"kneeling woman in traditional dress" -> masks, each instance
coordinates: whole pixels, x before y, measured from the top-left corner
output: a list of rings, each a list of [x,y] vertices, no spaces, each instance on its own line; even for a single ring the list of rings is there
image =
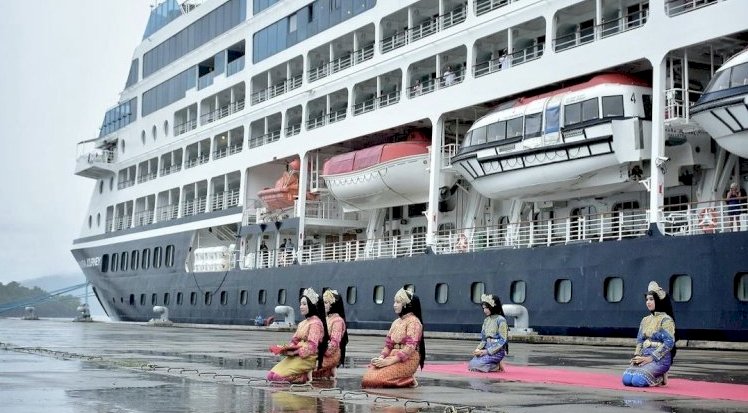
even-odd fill
[[[327,315],[326,322],[329,335],[329,343],[321,367],[313,373],[314,378],[336,378],[336,368],[344,362],[346,348],[348,341],[344,307],[342,299],[336,290],[327,289],[323,294],[324,307]]]
[[[474,357],[469,362],[468,369],[472,371],[490,372],[495,371],[505,371],[503,360],[508,351],[508,327],[499,297],[491,294],[485,295],[481,295],[481,303],[485,317],[482,327],[481,334],[481,341],[477,347],[473,352]]]
[[[622,380],[625,386],[644,387],[662,385],[666,384],[668,371],[676,352],[675,343],[675,326],[671,302],[664,291],[655,281],[649,283],[646,295],[646,305],[651,314],[642,319],[637,337],[637,344],[634,355],[631,361],[631,366],[624,372]]]
[[[385,346],[378,357],[373,358],[362,379],[362,387],[366,388],[387,387],[416,387],[417,385],[414,375],[420,365],[423,369],[425,357],[425,345],[423,335],[423,325],[419,298],[414,294],[401,288],[394,296],[394,312],[400,316],[393,322],[385,340]]]
[[[277,355],[286,355],[267,375],[268,381],[279,381],[295,383],[304,383],[310,380],[312,371],[321,363],[327,347],[329,338],[326,325],[320,318],[324,311],[317,293],[312,288],[306,288],[301,296],[299,311],[306,318],[298,324],[297,330],[289,343],[281,346],[272,346],[270,351]]]

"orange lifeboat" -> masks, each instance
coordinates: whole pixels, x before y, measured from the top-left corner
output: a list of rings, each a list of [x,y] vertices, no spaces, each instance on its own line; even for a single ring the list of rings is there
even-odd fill
[[[258,196],[270,211],[275,210],[285,209],[293,206],[298,195],[300,162],[294,159],[289,165],[289,170],[283,173],[282,177],[276,181],[274,187],[270,188],[265,188],[258,192]],[[315,198],[314,194],[307,193],[306,199],[311,200]]]

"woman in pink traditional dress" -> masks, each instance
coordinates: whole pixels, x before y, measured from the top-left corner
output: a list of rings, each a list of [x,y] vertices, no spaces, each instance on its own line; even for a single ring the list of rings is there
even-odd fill
[[[313,373],[314,378],[327,379],[334,379],[336,376],[336,371],[337,367],[343,364],[345,359],[345,352],[348,341],[344,307],[342,299],[336,290],[327,289],[323,294],[323,302],[327,316],[326,323],[330,338],[323,362],[321,367]]]
[[[297,383],[304,383],[311,380],[312,372],[317,366],[321,366],[323,357],[327,348],[329,338],[326,325],[320,318],[324,311],[319,295],[311,287],[304,290],[300,302],[300,313],[306,318],[298,324],[296,332],[289,343],[279,346],[272,346],[270,350],[277,355],[287,356],[273,367],[267,375],[267,380]]]
[[[423,368],[425,357],[425,345],[423,335],[423,323],[419,298],[414,294],[401,288],[395,295],[393,308],[398,317],[392,324],[385,341],[385,346],[378,357],[373,358],[363,377],[362,388],[397,387],[414,387],[418,385],[414,376],[419,366]]]

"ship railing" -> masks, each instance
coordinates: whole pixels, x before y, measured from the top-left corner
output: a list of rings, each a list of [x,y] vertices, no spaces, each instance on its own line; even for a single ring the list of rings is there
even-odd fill
[[[298,263],[304,265],[325,262],[345,262],[376,259],[401,257],[419,255],[425,253],[426,249],[425,234],[414,234],[407,236],[400,236],[367,240],[359,240],[334,243],[324,243],[302,246],[297,255]]]
[[[595,30],[592,26],[588,28],[578,29],[571,33],[557,37],[553,41],[554,51],[558,52],[580,46],[595,41]]]
[[[408,30],[409,42],[414,42],[421,39],[435,34],[439,32],[439,25],[440,21],[438,17],[434,17],[421,23],[418,25]]]
[[[135,185],[135,178],[130,179],[118,182],[118,189],[122,189],[130,187]]]
[[[354,105],[352,111],[354,116],[360,115],[380,108],[392,105],[399,102],[400,98],[400,91],[395,91],[376,97],[367,100]]]
[[[195,129],[197,128],[197,120],[193,119],[180,124],[174,126],[174,135],[177,136],[179,135]]]
[[[125,216],[116,217],[111,221],[111,225],[107,225],[111,227],[111,232],[116,231],[124,230],[125,229],[129,229],[132,225],[132,218],[129,214]]]
[[[324,200],[315,200],[303,201],[305,210],[305,215],[307,218],[328,219],[343,219],[343,211],[337,200],[326,199]],[[294,211],[298,211],[298,207],[299,201],[296,199]]]
[[[455,156],[458,149],[458,145],[454,143],[450,143],[442,146],[441,158],[441,164],[442,168],[449,167],[451,166],[451,158]]]
[[[259,221],[258,210],[260,210],[263,206],[262,202],[258,199],[251,198],[246,200],[242,216],[242,225],[246,226],[258,223]]]
[[[212,194],[211,198],[210,207],[210,211],[215,211],[224,210],[238,205],[239,197],[239,191],[240,190],[236,189]]]
[[[440,29],[445,30],[455,25],[462,23],[466,20],[467,16],[467,6],[466,8],[467,1],[465,4],[439,17]]]
[[[475,12],[476,16],[479,16],[489,12],[516,2],[520,0],[476,0],[475,5]]]
[[[600,38],[604,38],[631,30],[640,27],[645,24],[649,16],[649,12],[648,7],[642,10],[633,12],[618,18],[605,21],[595,27]],[[639,7],[647,3],[640,3]]]
[[[199,214],[205,213],[206,201],[206,196],[202,196],[191,200],[184,201],[182,206],[183,216],[191,216]]]
[[[249,148],[253,148],[265,145],[279,140],[281,131],[277,130],[275,131],[269,132],[260,136],[250,138],[248,144],[249,144]]]
[[[339,58],[334,60],[329,63],[330,67],[330,74],[333,74],[353,66],[353,53],[351,52]]]
[[[219,159],[241,152],[243,146],[239,145],[235,145],[231,146],[228,146],[217,150],[213,152],[213,159],[215,160]]]
[[[78,159],[85,158],[89,164],[101,163],[106,164],[111,164],[115,162],[116,156],[116,152],[111,150],[95,149],[85,154],[80,156]]]
[[[321,79],[327,77],[330,73],[330,63],[324,63],[323,65],[312,68],[308,71],[308,79],[310,83]]]
[[[439,78],[438,84],[440,89],[442,89],[456,85],[460,83],[464,80],[465,76],[465,71],[461,69],[455,71],[451,73],[445,74]]]
[[[448,12],[442,15],[438,15],[424,21],[412,28],[406,29],[382,40],[380,47],[382,53],[386,53],[411,43],[433,35],[441,31],[465,21],[467,16],[467,6],[463,4]]]
[[[246,57],[242,56],[228,63],[226,71],[226,75],[227,77],[237,73],[243,70],[245,66],[245,58]]]
[[[398,32],[391,36],[382,40],[380,44],[381,53],[386,53],[401,47],[403,47],[409,43],[408,31],[401,31],[403,32]]]
[[[514,66],[520,65],[540,58],[543,54],[545,43],[538,43],[537,45],[533,45],[519,50],[514,51],[510,54],[508,54],[504,62],[504,69]]]
[[[199,165],[201,165],[208,162],[209,160],[209,155],[207,154],[203,154],[194,158],[186,159],[184,167],[185,169],[189,169]]]
[[[665,5],[665,10],[667,15],[671,17],[681,14],[697,10],[698,9],[715,4],[719,1],[725,1],[723,0],[666,0]]]
[[[327,116],[328,118],[327,123],[333,123],[338,122],[345,119],[347,114],[347,110],[345,109],[341,109],[339,110],[330,112]]]
[[[290,266],[298,263],[296,258],[298,254],[296,249],[292,247],[291,248],[285,247],[286,248],[271,249],[264,251],[251,252],[244,255],[242,259],[239,260],[239,267],[242,269],[248,269],[269,268]]]
[[[435,79],[430,79],[422,83],[418,83],[412,86],[408,90],[409,96],[407,97],[412,98],[433,92],[436,90],[436,83]]]
[[[179,172],[181,169],[181,164],[177,164],[165,167],[160,170],[160,175],[162,176],[166,176],[176,172]]]
[[[240,111],[244,109],[244,105],[245,101],[242,99],[221,107],[215,110],[205,114],[201,115],[201,122],[204,124],[213,122],[228,116],[232,114]]]
[[[665,112],[665,120],[680,119],[686,119],[690,118],[689,110],[691,105],[696,102],[701,95],[703,91],[681,88],[673,88],[665,90],[665,103],[666,107]],[[688,96],[688,102],[686,99]]]
[[[212,71],[198,78],[198,83],[197,90],[200,90],[213,84],[214,79],[216,75],[216,71]]]
[[[374,55],[374,42],[369,45],[354,51],[354,56],[353,65],[358,64],[368,60],[372,59]]]
[[[660,218],[664,225],[665,234],[676,236],[722,233],[729,232],[748,231],[748,198],[743,197],[735,200],[733,204],[727,204],[727,200],[720,200],[664,206],[660,211]]]
[[[163,205],[156,208],[156,218],[158,222],[168,221],[178,218],[178,209],[179,205],[176,203],[173,204]]]
[[[157,177],[157,173],[155,172],[151,172],[153,173],[147,173],[142,175],[138,177],[137,182],[138,184],[143,183],[156,178]]]
[[[400,101],[400,91],[396,90],[382,95],[378,99],[378,107],[380,108],[392,105]]]
[[[299,122],[298,124],[294,124],[287,127],[285,132],[287,136],[291,136],[299,134],[301,131],[301,125]]]
[[[356,116],[369,112],[374,111],[377,105],[377,98],[372,98],[356,104],[355,104],[353,108],[353,115]]]
[[[145,211],[136,212],[134,216],[134,227],[149,225],[154,222],[154,210],[143,210]]]

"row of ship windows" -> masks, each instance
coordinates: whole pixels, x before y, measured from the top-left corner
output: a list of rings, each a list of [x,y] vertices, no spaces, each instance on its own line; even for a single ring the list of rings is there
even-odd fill
[[[102,257],[100,269],[102,273],[133,270],[131,271],[135,271],[139,269],[148,270],[151,266],[155,269],[159,268],[163,265],[168,268],[174,267],[174,255],[175,247],[172,245],[167,245],[165,249],[165,255],[163,254],[164,250],[161,246],[156,247],[152,249],[148,248],[140,250],[125,251],[117,253],[105,254]]]
[[[689,275],[677,274],[670,278],[670,294],[674,302],[687,302],[691,300],[692,294],[692,279]],[[615,303],[622,301],[624,294],[624,280],[619,277],[609,277],[604,280],[604,295],[606,302]],[[556,303],[568,303],[572,301],[572,282],[568,279],[557,279],[554,283],[554,296]],[[511,282],[509,297],[512,303],[523,304],[527,297],[527,283],[521,279]],[[748,273],[738,273],[734,280],[734,290],[735,298],[742,302],[748,302]],[[449,286],[445,283],[437,283],[434,290],[434,301],[439,304],[446,304],[449,298]],[[486,293],[484,282],[473,282],[470,287],[472,303],[481,303],[481,295]],[[384,286],[378,285],[373,288],[372,301],[378,305],[384,304],[386,295]],[[150,305],[163,305],[167,306],[171,304],[171,293],[165,292],[160,303],[157,292],[151,294]],[[358,300],[358,292],[356,286],[348,286],[345,295],[347,305],[355,305]],[[278,289],[276,302],[278,305],[295,304],[289,303],[287,289]],[[261,305],[267,304],[268,294],[267,290],[259,289],[257,295],[257,303]],[[249,301],[249,290],[240,290],[238,298],[240,305],[247,305]],[[212,305],[214,293],[210,292],[203,292],[201,298],[204,305]],[[221,305],[228,305],[230,294],[226,291],[220,291],[219,298]],[[189,298],[189,305],[197,305],[199,298],[197,292],[191,292]],[[184,296],[182,292],[176,292],[176,305],[184,305]],[[147,295],[142,293],[139,299],[139,305],[147,305]],[[135,294],[129,294],[128,305],[136,305]],[[417,293],[413,285],[404,286]],[[300,288],[298,297],[302,295],[304,289]],[[120,296],[120,302],[124,304],[125,298]],[[116,298],[111,299],[116,303]]]

